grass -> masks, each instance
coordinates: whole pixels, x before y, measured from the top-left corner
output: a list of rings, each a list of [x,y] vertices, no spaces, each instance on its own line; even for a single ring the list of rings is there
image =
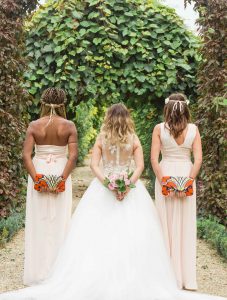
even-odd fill
[[[220,224],[219,220],[216,218],[212,216],[208,217],[199,217],[197,221],[197,232],[198,238],[204,239],[217,249],[218,253],[226,260],[227,260],[227,231],[224,225]]]

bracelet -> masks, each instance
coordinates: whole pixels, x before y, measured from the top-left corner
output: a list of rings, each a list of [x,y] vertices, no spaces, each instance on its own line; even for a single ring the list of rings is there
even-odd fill
[[[66,179],[63,175],[59,176],[61,177],[62,181],[66,181]]]

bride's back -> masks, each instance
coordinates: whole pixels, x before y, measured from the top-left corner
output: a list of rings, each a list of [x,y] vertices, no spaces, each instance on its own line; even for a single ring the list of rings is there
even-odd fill
[[[116,142],[114,143],[105,138],[104,134],[100,134],[100,138],[102,147],[102,154],[103,166],[106,173],[119,172],[127,170],[129,170],[131,167],[132,160],[133,156],[134,142],[135,135],[131,133],[128,137],[127,142],[123,143],[118,143]]]

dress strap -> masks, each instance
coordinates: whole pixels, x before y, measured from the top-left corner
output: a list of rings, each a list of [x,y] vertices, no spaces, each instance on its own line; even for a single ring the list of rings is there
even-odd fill
[[[161,141],[164,135],[165,127],[165,123],[163,122],[159,124],[160,126],[160,135]]]
[[[191,123],[189,123],[188,126],[187,138],[186,143],[188,147],[191,147],[194,141],[196,134],[197,126],[195,124]]]

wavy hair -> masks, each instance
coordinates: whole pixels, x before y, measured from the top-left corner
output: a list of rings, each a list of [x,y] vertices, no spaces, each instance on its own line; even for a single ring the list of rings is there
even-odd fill
[[[180,93],[173,93],[175,94],[171,94],[168,98],[168,103],[165,104],[164,109],[164,114],[165,126],[170,130],[170,134],[175,138],[178,138],[182,133],[187,126],[190,121],[191,117],[190,116],[190,112],[187,103],[187,99],[185,95]]]
[[[109,140],[111,144],[112,143],[118,143],[122,144],[127,143],[128,139],[130,135],[135,133],[135,128],[134,123],[128,110],[124,104],[120,103],[113,105],[109,107],[106,113],[103,124],[101,128],[101,133],[104,134],[105,138]]]

